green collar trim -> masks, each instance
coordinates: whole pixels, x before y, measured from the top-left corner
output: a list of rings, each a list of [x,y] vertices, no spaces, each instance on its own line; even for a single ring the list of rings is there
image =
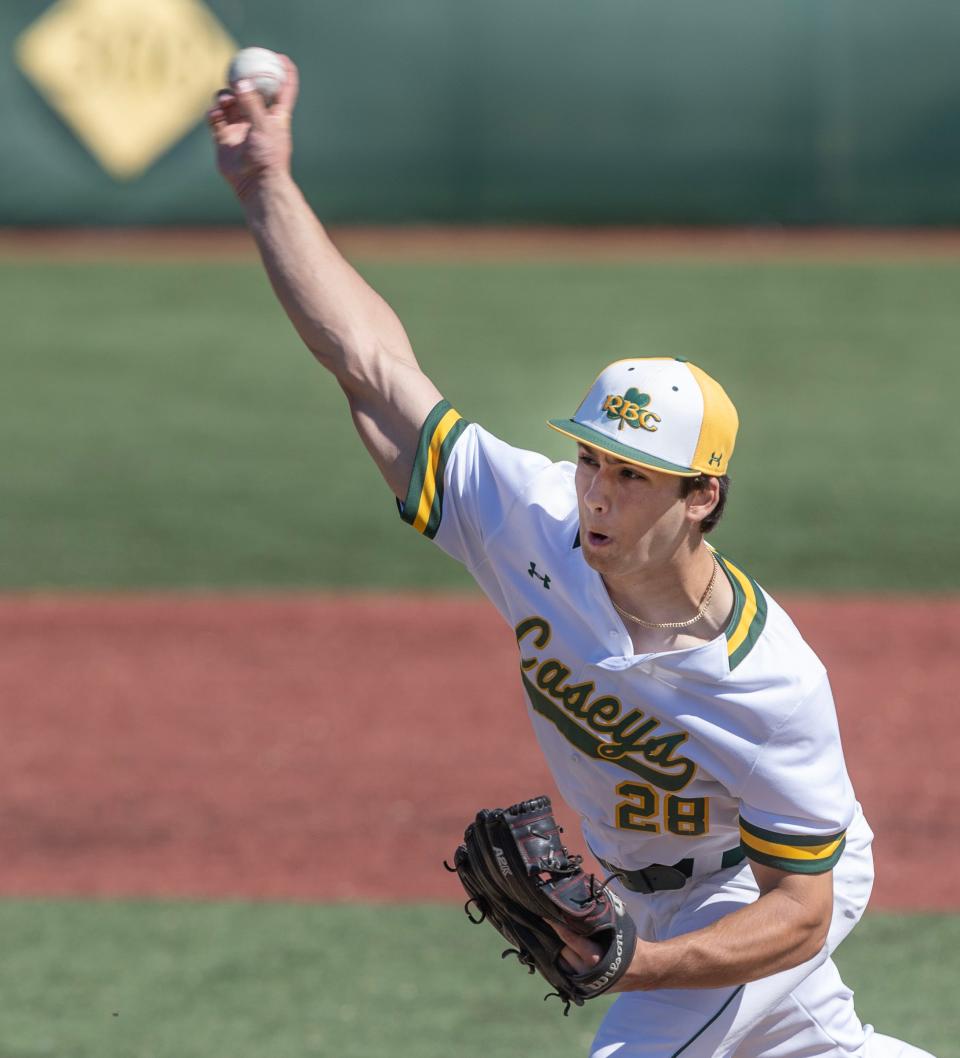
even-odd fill
[[[728,579],[734,593],[734,608],[724,633],[727,640],[729,669],[733,671],[750,652],[762,633],[766,621],[768,608],[765,596],[758,583],[731,563],[718,552],[714,551],[715,556]]]

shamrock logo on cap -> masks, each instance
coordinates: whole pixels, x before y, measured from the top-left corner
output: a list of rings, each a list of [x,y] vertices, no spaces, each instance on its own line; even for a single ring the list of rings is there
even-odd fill
[[[610,419],[619,419],[618,430],[622,430],[625,423],[635,429],[644,429],[652,432],[657,430],[657,424],[661,421],[661,417],[647,408],[651,399],[649,394],[639,392],[636,388],[631,387],[622,395],[611,394],[605,398],[602,408]]]

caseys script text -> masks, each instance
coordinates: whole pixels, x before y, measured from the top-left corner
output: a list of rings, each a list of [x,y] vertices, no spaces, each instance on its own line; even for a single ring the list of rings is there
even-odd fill
[[[596,759],[613,762],[663,790],[673,792],[683,789],[692,779],[696,770],[696,763],[676,752],[689,737],[687,732],[658,733],[662,726],[659,719],[635,708],[625,708],[620,698],[597,691],[595,681],[570,683],[571,670],[561,659],[534,654],[531,648],[543,651],[549,644],[553,632],[546,618],[534,615],[519,622],[514,629],[521,653],[520,665],[524,687],[533,709],[556,726],[563,736],[583,753]]]

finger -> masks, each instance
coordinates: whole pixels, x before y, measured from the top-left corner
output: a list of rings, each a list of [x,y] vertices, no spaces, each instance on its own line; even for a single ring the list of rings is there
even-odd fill
[[[235,106],[240,115],[234,120],[245,120],[249,122],[255,127],[262,128],[265,123],[268,113],[263,99],[257,91],[253,81],[249,79],[241,79],[231,86],[235,94]]]
[[[600,951],[598,944],[589,938],[580,935],[573,932],[562,923],[551,923],[554,930],[566,946],[564,950],[564,956],[569,958],[568,953],[573,953],[573,956],[579,964],[586,968],[594,965],[599,961]]]
[[[211,129],[215,132],[226,124],[226,116],[221,107],[215,105],[206,112],[206,120]]]
[[[587,972],[591,967],[578,953],[568,946],[563,948],[559,956],[561,967],[569,972],[578,974]]]
[[[235,142],[237,134],[233,131],[234,127],[217,107],[207,113],[207,121],[213,139],[217,146],[230,146]]]
[[[279,57],[284,67],[286,76],[280,88],[273,107],[274,114],[279,109],[289,115],[293,113],[299,90],[299,75],[297,67],[287,55],[281,53]]]
[[[222,88],[215,95],[212,110],[217,110],[221,112],[226,122],[236,124],[245,123],[247,119],[238,111],[236,96],[230,89]]]
[[[582,944],[583,938],[574,933],[563,924],[558,922],[552,922],[551,926],[560,938],[568,946],[576,949],[578,944]]]
[[[249,126],[251,122],[238,105],[237,96],[231,92],[223,89],[218,95],[218,106],[224,113],[227,124]]]

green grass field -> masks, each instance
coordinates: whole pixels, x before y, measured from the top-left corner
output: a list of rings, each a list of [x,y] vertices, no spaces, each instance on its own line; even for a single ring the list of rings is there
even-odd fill
[[[5,958],[0,963],[0,1053],[6,1058],[340,1058],[506,1058],[531,1054],[583,1055],[608,1001],[598,1000],[564,1018],[558,1002],[542,1003],[543,982],[499,961],[500,943],[491,929],[471,930],[458,908],[422,906],[326,907],[239,904],[23,902],[0,903]],[[954,1001],[960,921],[956,916],[873,916],[839,950],[837,960],[847,983],[856,990],[860,1017],[946,1058],[960,1058],[960,1014]]]
[[[398,308],[425,368],[460,411],[514,443],[568,458],[571,446],[542,425],[547,416],[570,413],[603,363],[628,354],[685,354],[723,380],[742,412],[730,511],[715,540],[770,587],[815,590],[879,589],[935,591],[960,589],[952,547],[960,501],[951,477],[960,435],[957,414],[960,263],[847,264],[703,263],[376,264],[363,270]],[[279,587],[464,588],[466,575],[398,522],[393,502],[352,433],[339,390],[309,359],[253,264],[0,265],[0,309],[5,325],[0,403],[5,545],[0,551],[0,588]]]
[[[957,413],[960,263],[676,263],[382,264],[362,268],[403,317],[423,365],[459,410],[514,443],[568,458],[569,444],[543,427],[547,417],[572,411],[595,373],[610,359],[633,355],[685,354],[722,380],[740,408],[742,423],[730,509],[715,541],[769,587],[810,590],[960,591],[960,568],[952,549],[960,507],[951,467],[960,439]],[[0,416],[4,502],[0,589],[464,589],[467,576],[398,521],[392,499],[354,438],[338,387],[313,365],[277,306],[259,268],[248,264],[0,264],[0,313],[4,322]],[[0,1058],[500,1058],[531,1054],[581,1055],[604,1008],[603,1000],[564,1019],[538,981],[500,965],[493,931],[468,929],[458,908],[14,901],[0,902]],[[954,1000],[960,916],[871,916],[843,946],[837,958],[864,1018],[945,1058],[960,1058],[960,1013]]]

